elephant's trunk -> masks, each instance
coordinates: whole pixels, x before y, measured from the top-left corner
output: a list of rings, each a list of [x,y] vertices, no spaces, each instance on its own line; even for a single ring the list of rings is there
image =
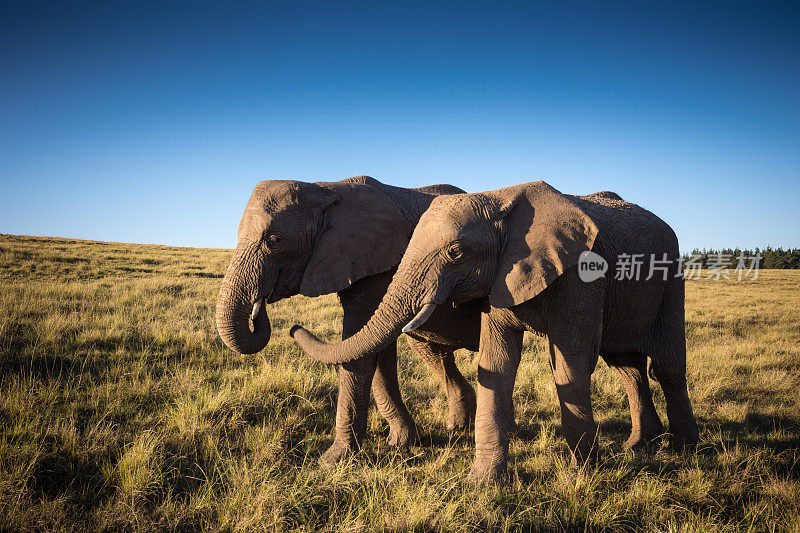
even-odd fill
[[[271,331],[271,325],[265,308],[259,309],[256,313],[254,307],[264,300],[258,300],[255,305],[248,298],[235,289],[230,283],[224,283],[217,300],[216,313],[217,328],[224,343],[232,350],[241,354],[253,354],[264,348],[269,342]],[[251,314],[255,315],[252,319],[252,331],[250,326]]]
[[[242,266],[237,256],[232,263],[224,279],[217,299],[216,310],[216,322],[218,331],[224,343],[232,350],[241,354],[253,354],[263,349],[269,342],[271,331],[271,327],[267,312],[263,305],[263,298],[258,287],[247,290],[243,287],[242,278],[238,269]]]
[[[400,335],[402,328],[414,315],[416,311],[413,305],[409,303],[408,295],[415,292],[406,288],[397,288],[393,282],[378,308],[368,322],[359,332],[339,343],[328,344],[320,340],[310,332],[298,325],[292,326],[290,334],[306,353],[317,361],[328,364],[339,364],[359,359],[373,353],[383,350]]]

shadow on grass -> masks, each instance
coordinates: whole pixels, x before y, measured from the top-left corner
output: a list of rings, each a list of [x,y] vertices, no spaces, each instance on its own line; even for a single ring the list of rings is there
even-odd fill
[[[111,357],[115,359],[114,364],[123,364],[113,350],[115,343],[102,341],[89,343],[104,355],[83,356],[81,350],[74,353],[83,359],[78,360],[62,355],[20,355],[8,357],[0,360],[0,381],[13,375],[31,379],[45,383],[56,381],[70,381],[80,376],[103,377],[108,373]],[[159,354],[158,349],[154,349],[154,354],[148,357],[154,362],[148,369],[148,374],[151,379],[160,379],[172,371],[176,364],[189,355],[182,347],[172,346],[165,346]],[[210,360],[197,363],[209,369],[216,369],[221,363]],[[143,355],[134,352],[130,358],[138,361]]]
[[[74,454],[64,450],[58,450],[43,454],[36,460],[29,483],[29,487],[32,492],[50,499],[54,499],[68,492],[77,505],[89,509],[95,508],[100,502],[105,493],[105,479],[101,471],[100,460],[87,454]]]
[[[219,279],[223,278],[225,274],[219,273],[205,272],[199,271],[201,272],[182,272],[180,276],[189,277],[208,278]]]
[[[119,336],[88,339],[84,341],[77,341],[64,334],[63,340],[42,343],[32,355],[30,347],[35,346],[35,331],[29,327],[18,325],[8,341],[6,355],[0,359],[0,381],[7,376],[18,375],[44,382],[81,376],[101,377],[107,374],[111,363],[123,365],[125,360],[139,361],[144,356],[151,364],[148,371],[152,379],[161,379],[188,357],[194,357],[193,364],[215,371],[222,365],[231,363],[208,357],[207,351],[198,346],[189,348],[179,339],[162,340],[153,335],[133,330]]]
[[[45,382],[86,372],[92,373],[90,367],[82,370],[80,363],[70,358],[56,355],[50,356],[44,355],[30,357],[20,356],[3,358],[0,362],[0,380],[9,375],[29,376],[36,380]]]
[[[771,470],[776,474],[800,481],[800,420],[792,417],[767,415],[758,413],[749,413],[743,423],[715,420],[697,419],[702,428],[720,432],[721,441],[701,443],[696,453],[705,457],[714,457],[738,445],[754,451],[764,450],[769,452]]]

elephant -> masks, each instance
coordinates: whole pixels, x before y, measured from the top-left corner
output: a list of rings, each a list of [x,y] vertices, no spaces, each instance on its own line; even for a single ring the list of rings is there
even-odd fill
[[[216,325],[222,339],[231,350],[248,355],[262,350],[270,339],[271,325],[264,305],[298,294],[313,296],[336,292],[343,308],[343,338],[357,332],[367,321],[382,299],[418,220],[436,196],[464,192],[451,185],[436,185],[415,189],[390,186],[366,175],[335,182],[310,183],[290,180],[268,180],[256,185],[238,227],[238,245],[222,282],[216,305]],[[327,466],[358,449],[366,431],[370,385],[379,411],[389,424],[389,443],[401,447],[417,439],[417,429],[401,397],[397,377],[396,345],[386,346],[371,357],[343,364],[339,371],[335,440],[319,461]],[[480,311],[476,302],[440,310],[425,327],[407,336],[410,348],[431,366],[446,392],[448,405],[448,429],[467,427],[474,418],[476,399],[474,389],[456,368],[453,351],[459,348],[478,350]]]
[[[662,434],[662,426],[652,401],[646,370],[647,356],[651,361],[651,371],[664,391],[672,447],[677,450],[691,449],[698,442],[698,431],[687,390],[684,309],[684,284],[677,238],[672,229],[656,215],[607,191],[582,197],[563,194],[542,180],[488,192],[437,197],[420,219],[390,285],[378,309],[361,330],[340,343],[324,343],[298,324],[289,332],[304,351],[316,360],[331,364],[356,361],[384,348],[398,333],[418,331],[438,309],[451,303],[482,301],[478,365],[477,412],[475,422],[475,458],[468,478],[474,482],[507,480],[511,395],[521,355],[523,333],[526,329],[547,338],[551,368],[561,409],[561,425],[574,465],[597,462],[599,429],[593,418],[589,379],[601,354],[626,384],[634,426],[629,441],[646,442]],[[613,265],[635,258],[646,277],[626,273],[592,276],[581,270],[587,258]]]

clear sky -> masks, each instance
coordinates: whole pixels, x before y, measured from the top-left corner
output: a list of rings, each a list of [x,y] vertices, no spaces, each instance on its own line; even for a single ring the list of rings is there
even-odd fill
[[[334,180],[363,173],[402,187],[448,182],[474,193],[542,178],[565,193],[583,194],[608,189],[655,212],[676,228],[682,247],[800,246],[800,8],[796,2],[605,3],[432,3],[330,2],[325,4],[246,2],[4,2],[0,6],[0,232],[193,246],[234,247],[237,224],[254,185],[264,179]]]

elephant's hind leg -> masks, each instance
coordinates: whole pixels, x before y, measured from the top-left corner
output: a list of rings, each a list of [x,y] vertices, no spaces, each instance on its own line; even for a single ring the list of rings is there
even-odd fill
[[[662,389],[664,394],[669,422],[670,444],[674,451],[690,451],[695,448],[699,440],[699,430],[694,417],[692,408],[688,393],[685,368],[663,367],[654,361],[652,370]]]
[[[655,363],[652,368],[654,374],[664,393],[664,399],[667,404],[667,417],[669,421],[670,445],[674,451],[692,451],[699,440],[699,430],[695,421],[691,403],[686,385],[686,370],[660,367]]]
[[[634,352],[621,354],[602,354],[603,358],[621,380],[625,388],[629,404],[632,424],[632,428],[630,436],[623,446],[628,449],[637,450],[646,447],[663,434],[663,427],[654,406],[646,372],[646,355]]]
[[[686,374],[686,343],[684,315],[684,279],[678,278],[668,284],[651,339],[652,347],[647,351],[651,358],[651,372],[662,388],[666,404],[672,448],[677,451],[692,450],[699,441],[699,432],[688,393]]]
[[[434,343],[419,340],[407,335],[406,340],[413,351],[431,367],[442,385],[447,397],[448,406],[447,429],[452,430],[456,428],[467,428],[474,420],[476,409],[476,395],[473,388],[460,372],[455,363],[453,349]]]

